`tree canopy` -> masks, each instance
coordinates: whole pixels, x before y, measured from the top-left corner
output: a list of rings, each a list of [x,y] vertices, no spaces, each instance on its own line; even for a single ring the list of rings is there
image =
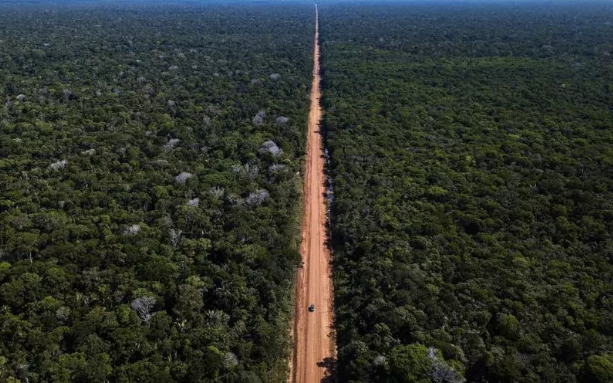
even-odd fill
[[[297,228],[312,55],[312,7],[293,6],[119,7],[94,6],[20,8],[1,7],[0,16],[0,349],[0,379],[28,382],[124,382],[217,381],[232,382],[285,381],[288,352],[288,333],[294,270],[299,261]]]
[[[343,382],[430,381],[509,382],[610,382],[613,341],[613,133],[612,54],[613,28],[610,4],[584,5],[406,5],[322,6],[320,11],[323,64],[324,131],[330,160],[328,169],[333,196],[331,226],[334,266],[336,323],[339,380]],[[426,348],[442,354],[437,360],[449,368],[433,369]]]

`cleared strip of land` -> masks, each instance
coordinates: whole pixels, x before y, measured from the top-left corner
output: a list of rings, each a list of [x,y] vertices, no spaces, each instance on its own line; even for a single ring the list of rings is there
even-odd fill
[[[316,15],[314,49],[314,63],[310,110],[308,125],[308,134],[304,198],[304,214],[302,226],[302,236],[301,253],[304,264],[298,273],[297,286],[297,303],[294,333],[295,343],[291,381],[296,383],[319,382],[329,374],[335,351],[334,340],[332,334],[333,315],[332,311],[333,293],[331,276],[330,253],[326,243],[327,237],[326,225],[327,213],[324,195],[325,190],[324,163],[321,133],[319,128],[322,113],[320,103],[320,55],[318,17],[318,11],[316,6]],[[316,311],[310,313],[307,309],[310,304],[315,304]]]

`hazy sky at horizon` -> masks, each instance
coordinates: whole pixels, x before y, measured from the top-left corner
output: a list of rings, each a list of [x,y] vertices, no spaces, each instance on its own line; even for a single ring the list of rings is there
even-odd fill
[[[404,4],[435,5],[443,5],[447,4],[457,6],[465,5],[476,6],[491,6],[499,4],[509,6],[527,6],[531,5],[552,7],[559,6],[600,6],[613,7],[613,1],[599,0],[0,0],[0,8],[5,7],[17,8],[21,6],[27,7],[48,6],[56,7],[71,6],[84,6],[88,7],[105,6],[128,6],[133,5],[141,7],[150,4],[154,6],[203,6],[208,4],[213,5],[233,5],[238,6],[242,4],[251,6],[280,4],[285,5],[293,4],[300,5],[314,4],[327,5],[337,4],[342,5],[399,5]]]
[[[600,3],[608,3],[608,1],[600,0],[316,0],[218,0],[0,0],[0,5],[9,3],[14,4],[56,4],[79,3],[97,4],[120,3],[128,4],[145,3],[181,3],[192,4],[223,3],[303,3],[321,4],[328,3],[423,3],[427,4],[456,3],[486,4],[497,3],[528,3],[541,4],[545,3],[550,4],[566,4],[573,3],[577,4]]]

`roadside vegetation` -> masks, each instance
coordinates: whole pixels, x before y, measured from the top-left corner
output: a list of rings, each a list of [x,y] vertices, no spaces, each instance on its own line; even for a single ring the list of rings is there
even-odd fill
[[[287,367],[290,305],[295,266],[299,263],[297,215],[301,186],[301,166],[304,153],[312,63],[312,7],[254,6],[229,7],[48,7],[0,9],[0,306],[0,381],[27,382],[123,382],[218,381],[231,382],[284,381]]]
[[[439,6],[321,6],[324,126],[334,198],[331,224],[334,265],[338,377],[341,382],[558,382],[610,382],[613,377],[613,92],[613,45],[613,22],[611,5],[557,5],[553,6],[451,5]]]

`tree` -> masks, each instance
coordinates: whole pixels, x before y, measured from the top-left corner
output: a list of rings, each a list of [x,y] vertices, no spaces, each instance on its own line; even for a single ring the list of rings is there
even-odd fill
[[[386,379],[390,382],[401,382],[422,383],[430,382],[430,375],[432,367],[432,361],[428,356],[428,350],[425,346],[416,344],[410,345],[400,345],[393,348],[387,358],[387,374]]]

